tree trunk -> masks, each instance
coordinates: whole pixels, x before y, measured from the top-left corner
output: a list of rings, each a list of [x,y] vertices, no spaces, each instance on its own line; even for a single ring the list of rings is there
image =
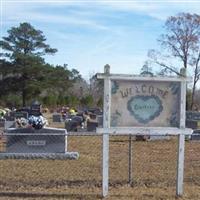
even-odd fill
[[[24,60],[23,67],[22,82],[22,106],[25,107],[26,105],[26,82],[27,76],[25,72],[24,73],[25,69],[25,62]]]
[[[192,96],[191,101],[190,110],[193,110],[194,104],[194,99],[196,87],[197,80],[196,82],[196,76],[195,76],[192,90]]]
[[[183,62],[184,62],[184,68],[187,69],[187,57],[186,57]]]
[[[195,66],[195,70],[194,79],[192,93],[191,108],[190,106],[191,110],[192,110],[194,106],[194,99],[196,87],[196,83],[198,82],[199,78],[199,72],[198,72],[200,57],[200,52],[199,52],[197,60]]]
[[[26,105],[26,90],[24,88],[22,91],[22,106],[25,107]]]

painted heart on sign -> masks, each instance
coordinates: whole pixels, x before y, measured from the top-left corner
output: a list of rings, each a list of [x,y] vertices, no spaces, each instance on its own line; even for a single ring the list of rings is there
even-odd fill
[[[129,100],[127,104],[127,108],[131,114],[138,122],[145,124],[159,116],[163,109],[162,102],[159,98],[159,97],[154,95],[150,96],[142,96],[138,95],[138,96],[133,97]]]

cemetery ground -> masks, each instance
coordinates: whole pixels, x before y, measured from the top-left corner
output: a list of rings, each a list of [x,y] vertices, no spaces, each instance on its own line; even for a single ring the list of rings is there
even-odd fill
[[[79,160],[0,160],[0,199],[84,199],[102,199],[101,195],[102,187],[102,136],[68,136],[68,151],[78,151],[80,155]],[[128,136],[110,136],[110,164],[109,171],[110,175],[109,186],[109,196],[105,199],[129,200],[136,199],[141,200],[175,199],[176,181],[176,167],[177,145],[177,138],[174,137],[169,140],[147,141],[132,141],[133,166],[132,175],[132,185],[130,186],[128,182],[128,145],[129,143]],[[185,152],[185,165],[184,188],[184,195],[179,199],[184,200],[192,199],[200,200],[200,143],[197,141],[186,141]],[[2,140],[0,146],[3,149]],[[62,124],[57,124],[60,128]],[[49,123],[51,126],[56,124]]]

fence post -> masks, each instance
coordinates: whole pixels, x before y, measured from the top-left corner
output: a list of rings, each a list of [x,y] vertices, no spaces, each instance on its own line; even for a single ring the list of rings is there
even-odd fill
[[[177,167],[177,177],[176,190],[176,194],[177,196],[181,196],[183,193],[183,189],[184,171],[184,160],[185,142],[185,136],[184,134],[180,134],[178,137],[178,150]],[[180,111],[180,128],[185,128],[185,124],[186,104],[186,81],[182,81],[181,84],[181,94]],[[183,74],[184,76],[187,74]]]
[[[109,128],[110,126],[110,114],[111,96],[111,81],[108,76],[109,76],[110,72],[110,67],[109,65],[105,65],[104,69],[104,73],[107,75],[108,75],[104,80],[104,98],[103,123],[103,128]],[[103,136],[103,162],[102,166],[103,168],[102,187],[103,187],[102,189],[103,197],[105,197],[108,195],[109,179],[109,135],[108,133],[104,133]]]
[[[176,194],[177,196],[181,196],[183,193],[183,187],[184,171],[184,155],[185,139],[185,135],[181,134],[178,137],[178,152],[177,169],[177,179]]]
[[[132,135],[129,135],[129,162],[128,160],[129,164],[129,170],[128,168],[129,171],[129,175],[128,173],[129,179],[129,184],[131,187],[132,183]]]

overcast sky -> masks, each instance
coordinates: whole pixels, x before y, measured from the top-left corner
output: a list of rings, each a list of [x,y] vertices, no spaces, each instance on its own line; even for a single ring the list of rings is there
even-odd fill
[[[158,49],[157,39],[164,31],[163,27],[166,19],[170,16],[182,12],[187,12],[200,14],[200,1],[167,1],[161,0],[153,1],[149,0],[127,1],[112,1],[106,0],[86,1],[66,1],[68,0],[49,1],[39,0],[41,1],[27,0],[16,1],[5,0],[1,0],[1,37],[7,35],[7,30],[14,26],[18,26],[22,22],[29,22],[37,29],[42,30],[47,39],[47,43],[59,51],[53,56],[45,56],[46,62],[63,65],[65,63],[69,65],[69,69],[75,68],[81,73],[84,78],[88,78],[92,74],[99,72],[103,72],[103,68],[106,63],[111,64],[111,72],[116,73],[125,73],[138,74],[147,57],[147,53],[149,49]]]

